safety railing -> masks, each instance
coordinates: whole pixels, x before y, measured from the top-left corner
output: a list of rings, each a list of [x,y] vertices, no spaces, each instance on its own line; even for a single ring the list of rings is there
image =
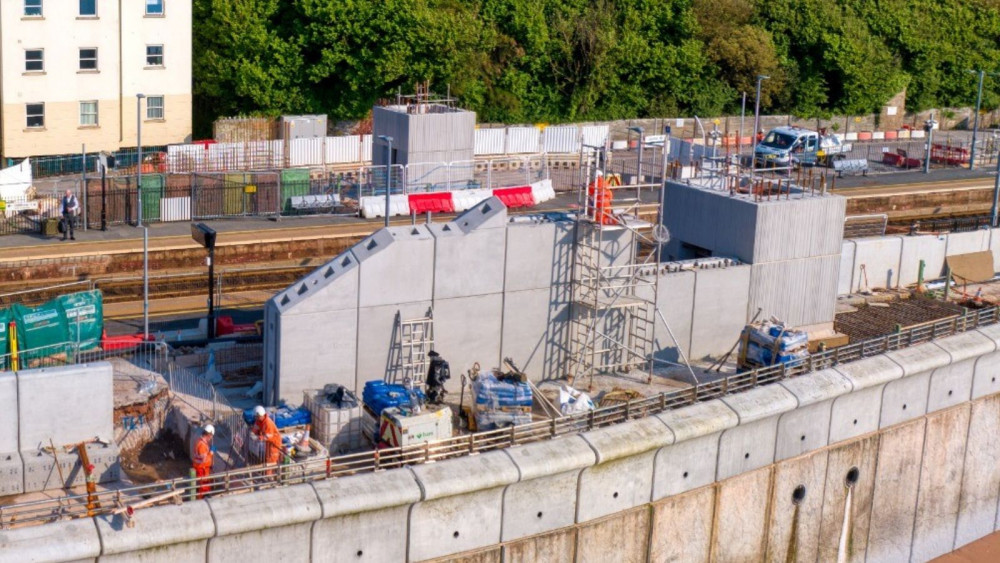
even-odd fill
[[[296,462],[286,458],[281,465],[248,467],[226,471],[201,479],[181,478],[152,484],[97,493],[91,499],[100,503],[100,508],[87,509],[87,494],[78,494],[0,507],[0,528],[123,511],[124,507],[135,503],[154,504],[147,500],[161,495],[161,502],[169,502],[175,497],[187,500],[197,498],[199,486],[210,495],[295,484],[435,461],[519,445],[590,430],[644,417],[777,382],[792,377],[998,323],[998,307],[993,307],[918,326],[911,329],[815,353],[795,364],[783,364],[735,374],[724,378],[611,406],[506,428],[469,434],[431,442],[392,448],[387,448]],[[244,423],[234,417],[240,413],[229,412],[219,418],[223,423],[240,429],[231,440],[243,456],[248,433]]]

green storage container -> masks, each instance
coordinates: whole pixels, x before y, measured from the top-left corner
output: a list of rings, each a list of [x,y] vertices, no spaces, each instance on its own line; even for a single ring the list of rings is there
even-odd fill
[[[291,207],[291,197],[309,195],[310,191],[310,169],[286,169],[281,172],[281,191],[283,206],[282,204],[283,211],[287,213],[296,211]]]

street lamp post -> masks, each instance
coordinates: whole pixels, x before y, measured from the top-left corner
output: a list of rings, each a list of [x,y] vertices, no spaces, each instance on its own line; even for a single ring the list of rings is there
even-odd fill
[[[760,95],[762,81],[771,78],[766,75],[758,75],[756,84],[755,105],[755,111],[754,128],[752,133],[753,137],[751,160],[750,177],[752,183],[756,161],[757,133],[759,129]]]
[[[927,133],[927,140],[925,157],[924,168],[924,173],[929,175],[932,150],[932,145],[933,129],[937,126],[938,122],[933,119],[933,112],[929,119],[925,121],[924,128]]]
[[[390,204],[391,182],[391,145],[393,141],[393,137],[384,135],[380,135],[378,138],[386,143],[386,185],[385,208],[385,227],[390,227]]]
[[[136,167],[137,199],[138,206],[137,215],[137,226],[142,227],[142,216],[143,212],[142,205],[142,191],[141,187],[142,173],[142,155],[141,132],[142,125],[141,114],[142,100],[146,96],[141,93],[136,93],[137,103],[137,112],[136,116],[137,130],[137,163]]]

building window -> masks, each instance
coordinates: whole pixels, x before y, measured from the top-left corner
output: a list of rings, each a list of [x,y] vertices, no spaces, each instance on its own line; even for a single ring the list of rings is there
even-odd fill
[[[97,57],[97,48],[79,48],[79,70],[98,70]]]
[[[152,120],[160,120],[164,119],[164,96],[147,96],[147,119]]]
[[[92,16],[90,17],[97,16],[97,0],[79,0],[79,16],[85,17]]]
[[[45,126],[44,107],[44,103],[28,103],[26,106],[26,124],[28,128],[41,128]]]
[[[163,45],[146,45],[146,66],[163,66],[164,62],[163,49]]]
[[[24,0],[24,16],[29,17],[40,17],[43,15],[42,8],[42,0]]]
[[[145,15],[164,15],[164,0],[146,0]]]
[[[80,103],[80,126],[98,126],[98,101],[85,101]]]
[[[44,71],[44,50],[40,49],[30,49],[25,51],[25,72],[40,72]]]

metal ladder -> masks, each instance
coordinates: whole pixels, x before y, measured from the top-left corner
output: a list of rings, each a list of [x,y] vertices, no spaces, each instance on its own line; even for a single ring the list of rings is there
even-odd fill
[[[411,319],[403,319],[401,313],[397,310],[395,324],[395,335],[389,364],[386,370],[385,379],[386,383],[394,383],[401,384],[408,380],[412,382],[414,386],[423,386],[429,363],[428,353],[433,349],[434,339],[433,310],[429,310],[426,317]]]

